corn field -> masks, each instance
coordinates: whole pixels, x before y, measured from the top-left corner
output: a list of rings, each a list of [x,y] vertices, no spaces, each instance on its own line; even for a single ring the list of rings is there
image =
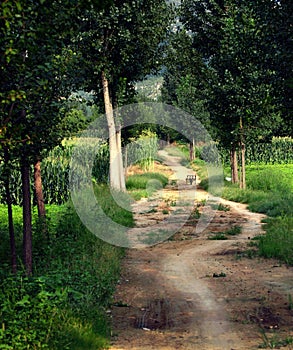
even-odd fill
[[[93,141],[89,140],[79,140],[77,148],[74,143],[63,147],[55,147],[42,162],[41,167],[42,178],[44,198],[46,204],[61,204],[67,202],[70,196],[69,185],[69,180],[70,172],[74,171],[74,184],[71,183],[75,188],[83,185],[85,177],[90,177],[99,183],[108,183],[109,175],[109,148],[107,143],[102,143],[96,140]],[[127,161],[127,165],[138,163],[146,170],[150,170],[157,152],[157,136],[147,131],[137,139],[127,145],[124,150],[124,157]],[[19,167],[15,164],[11,169],[10,184],[13,205],[22,205],[22,199],[21,176]],[[1,181],[1,176],[3,165],[0,161],[0,203],[5,205],[5,190],[3,181]],[[31,193],[34,193],[33,172],[33,167],[31,170]],[[75,163],[72,165],[71,161],[74,155]],[[70,168],[74,166],[74,169]]]
[[[158,139],[156,134],[146,129],[137,139],[132,139],[130,143],[128,143],[124,150],[124,163],[127,167],[132,164],[138,164],[146,171],[152,170],[154,163],[155,158],[158,151]]]
[[[71,146],[63,147],[55,147],[41,163],[41,168],[43,187],[44,199],[46,204],[61,204],[66,202],[69,198],[69,181],[70,163],[74,148]],[[94,161],[92,171],[92,177],[96,179],[97,182],[107,182],[108,177],[109,155],[108,146],[104,144],[97,148],[94,144],[89,148],[88,146],[86,152],[91,154],[94,158]],[[16,166],[11,169],[10,184],[13,205],[22,205],[21,175],[19,168]],[[5,191],[3,182],[1,180],[1,170],[3,166],[0,162],[0,203],[5,205]],[[31,181],[31,193],[34,193],[33,175]],[[79,170],[81,178],[86,171],[81,167]],[[82,156],[83,156],[82,150],[78,149]],[[31,174],[33,174],[33,167],[31,170]],[[87,167],[86,163],[83,167]]]
[[[289,137],[274,137],[271,143],[259,143],[251,144],[246,147],[246,158],[247,164],[257,163],[260,164],[286,164],[293,163],[293,139]]]
[[[271,143],[254,143],[246,144],[246,153],[245,151],[247,165],[254,164],[288,164],[293,163],[293,139],[289,137],[274,137]],[[211,143],[211,144],[200,147],[199,152],[202,158],[210,161],[216,164],[221,163],[225,165],[229,165],[230,157],[229,150],[223,148],[216,144]],[[218,148],[219,153],[215,152],[215,148]]]

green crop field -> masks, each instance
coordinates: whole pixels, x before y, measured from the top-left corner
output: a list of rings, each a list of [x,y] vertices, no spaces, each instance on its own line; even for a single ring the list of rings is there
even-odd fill
[[[248,203],[250,210],[263,213],[267,215],[266,223],[264,227],[267,234],[261,237],[258,241],[259,254],[265,257],[272,258],[276,258],[291,265],[293,264],[293,164],[273,164],[262,165],[256,164],[247,166],[247,190],[241,190],[235,185],[226,183],[222,196],[228,199]]]

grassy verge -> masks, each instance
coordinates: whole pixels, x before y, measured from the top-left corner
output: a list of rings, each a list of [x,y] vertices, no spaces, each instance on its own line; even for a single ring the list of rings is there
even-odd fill
[[[160,173],[156,173],[148,172],[149,173],[135,174],[128,177],[126,183],[126,187],[130,194],[135,200],[139,200],[140,198],[144,197],[148,198],[156,191],[164,187],[168,184],[168,178],[164,175]]]
[[[102,241],[85,229],[71,205],[67,204],[62,206],[48,206],[48,217],[50,241],[46,241],[40,234],[36,218],[34,222],[34,277],[27,278],[23,277],[23,271],[20,265],[18,275],[14,276],[9,274],[8,265],[9,245],[8,240],[6,210],[5,206],[0,206],[0,232],[2,241],[0,253],[1,262],[0,271],[0,317],[2,325],[0,333],[0,349],[49,349],[53,350],[68,349],[76,350],[81,349],[95,350],[108,348],[111,330],[110,322],[107,312],[119,276],[120,262],[125,250],[110,245]],[[101,205],[123,225],[126,219],[130,227],[132,217],[124,218],[130,213],[110,202],[111,195],[106,187],[96,187],[96,194],[105,199]],[[21,208],[14,207],[14,216],[19,258],[21,262]]]
[[[279,259],[284,262],[291,265],[293,264],[293,172],[293,164],[281,165],[274,165],[251,165],[247,167],[247,190],[241,190],[238,186],[225,181],[225,186],[222,193],[222,197],[231,200],[248,204],[249,209],[252,211],[266,214],[268,216],[264,227],[267,233],[258,240],[259,255],[266,257]],[[196,160],[193,165],[194,168],[202,179],[201,186],[208,191],[208,182],[206,178],[206,171],[204,163],[200,160]],[[228,169],[226,169],[226,175],[228,175]]]

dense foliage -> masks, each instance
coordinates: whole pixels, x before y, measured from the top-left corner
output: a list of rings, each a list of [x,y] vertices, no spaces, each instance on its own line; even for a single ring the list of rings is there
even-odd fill
[[[110,302],[119,274],[120,260],[123,255],[123,250],[109,245],[103,242],[86,230],[70,205],[49,206],[49,229],[52,240],[48,243],[42,238],[36,218],[34,226],[34,252],[35,268],[33,277],[23,277],[23,270],[16,276],[9,275],[9,263],[5,245],[1,247],[0,255],[1,267],[0,300],[0,317],[2,326],[0,333],[0,349],[44,349],[78,349],[83,348],[95,350],[105,348],[110,337],[108,321],[105,312]],[[118,221],[124,224],[127,217],[129,227],[133,220],[130,212],[117,206],[110,205],[111,214]],[[106,211],[112,199],[109,189],[102,187],[96,187],[96,194],[103,199],[102,205]],[[21,211],[15,206],[14,211],[17,228],[17,245],[19,254],[21,250]],[[7,221],[5,213],[5,207],[0,206],[0,231],[4,241],[7,236]]]
[[[55,147],[42,162],[41,170],[42,174],[44,198],[46,204],[64,204],[70,199],[69,186],[69,177],[71,162],[71,158],[74,152],[79,152],[81,157],[84,158],[84,152],[86,152],[87,156],[94,159],[92,171],[92,177],[96,183],[108,183],[109,179],[109,148],[107,143],[100,142],[84,143],[80,140],[81,144],[77,149],[73,148],[76,141],[66,141],[64,147]],[[124,149],[125,160],[128,166],[137,163],[141,165],[144,170],[151,170],[158,148],[158,140],[156,134],[146,130],[136,139],[130,139],[130,142]],[[12,204],[17,205],[22,205],[22,191],[19,167],[15,166],[11,171],[11,177],[10,184],[11,188]],[[81,167],[74,169],[75,173],[75,179],[82,179],[87,173],[89,164],[82,163]],[[0,203],[5,204],[5,189],[3,185],[0,188],[1,199]],[[4,165],[0,163],[0,175]],[[32,180],[31,185],[32,192],[35,185]]]
[[[269,149],[261,161],[272,162],[275,155],[282,157],[271,146],[267,146],[273,136],[292,136],[292,27],[289,22],[292,11],[292,3],[285,1],[274,2],[269,0],[259,1],[244,1],[183,0],[179,8],[180,26],[173,32],[166,54],[166,67],[164,71],[163,100],[183,108],[203,122],[213,136],[214,140],[226,151],[228,161],[234,162],[232,171],[237,170],[236,157],[230,159],[230,153],[241,152],[242,184],[245,185],[245,155],[249,162],[257,158],[258,149],[264,154],[264,147]],[[235,179],[232,173],[232,179],[236,182],[238,175],[235,171]],[[284,156],[282,161],[287,161]]]

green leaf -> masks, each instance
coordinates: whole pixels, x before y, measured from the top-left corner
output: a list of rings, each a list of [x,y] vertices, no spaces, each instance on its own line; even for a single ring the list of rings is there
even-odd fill
[[[29,295],[25,295],[22,299],[22,300],[19,301],[15,304],[19,306],[24,306],[28,304],[30,304],[30,297]]]

